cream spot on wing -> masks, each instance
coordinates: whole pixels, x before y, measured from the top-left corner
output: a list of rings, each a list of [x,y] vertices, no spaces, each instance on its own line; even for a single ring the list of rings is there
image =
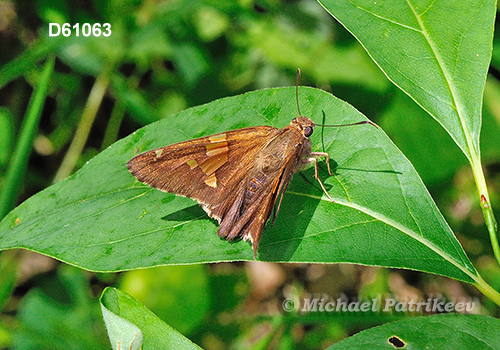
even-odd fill
[[[200,165],[201,168],[203,172],[207,175],[211,175],[218,169],[228,161],[227,154],[223,154],[218,157],[211,157],[201,164]]]
[[[226,135],[224,134],[220,134],[222,135],[218,135],[209,137],[210,143],[205,145],[207,151],[206,155],[210,157],[229,152],[228,144],[226,141]]]
[[[198,167],[198,164],[196,160],[192,159],[193,160],[189,160],[185,163],[189,165],[190,169],[192,169],[196,167],[197,165]]]
[[[218,135],[214,135],[210,137],[209,138],[210,142],[214,143],[218,143],[221,142],[226,141],[226,134],[223,133]]]
[[[205,179],[205,183],[209,186],[215,188],[217,187],[217,181],[215,175],[215,173],[213,173]]]
[[[163,152],[163,150],[161,149],[157,149],[155,152],[156,158],[158,158],[162,156]]]
[[[224,143],[212,144],[206,146],[207,150],[206,154],[210,157],[225,153],[226,153],[230,150],[229,149],[226,142],[222,142]],[[208,146],[213,146],[215,145],[219,147],[210,147]]]

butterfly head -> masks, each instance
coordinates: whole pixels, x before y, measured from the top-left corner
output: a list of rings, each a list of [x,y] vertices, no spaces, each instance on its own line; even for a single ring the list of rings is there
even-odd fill
[[[312,120],[306,117],[298,116],[291,121],[290,126],[298,131],[306,138],[308,138],[313,132],[315,124]]]

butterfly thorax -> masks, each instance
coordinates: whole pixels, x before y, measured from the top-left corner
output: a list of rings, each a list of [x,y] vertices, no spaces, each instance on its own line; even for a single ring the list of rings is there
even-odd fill
[[[293,120],[289,126],[281,129],[276,129],[275,133],[261,150],[255,160],[253,168],[250,171],[247,178],[248,180],[243,202],[242,211],[249,207],[253,201],[265,192],[270,192],[275,196],[285,190],[294,173],[300,169],[301,165],[301,160],[308,157],[311,151],[311,144],[309,138],[304,134],[314,127],[314,123],[308,118],[302,117],[298,117]]]

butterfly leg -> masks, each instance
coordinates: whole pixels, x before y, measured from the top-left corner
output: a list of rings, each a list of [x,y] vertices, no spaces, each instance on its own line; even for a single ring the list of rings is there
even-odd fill
[[[282,192],[281,192],[279,201],[277,206],[273,213],[273,218],[271,223],[271,227],[273,227],[275,221],[281,205],[283,197],[285,191],[284,191]]]
[[[327,166],[328,172],[330,176],[334,174],[331,172],[330,163],[330,157],[328,153],[324,152],[311,152],[310,155],[315,159],[318,157],[324,157],[326,158],[326,162],[325,160]],[[317,171],[317,160],[315,168],[316,172],[316,177],[318,176]]]
[[[329,175],[333,175],[330,168],[329,161],[329,154],[325,152],[311,152],[311,157],[304,160],[307,162],[314,162],[315,170],[315,177],[318,181],[322,189],[326,195],[330,200],[330,201],[335,202],[331,197],[324,186],[318,175],[318,161],[317,157],[326,157],[326,162]]]

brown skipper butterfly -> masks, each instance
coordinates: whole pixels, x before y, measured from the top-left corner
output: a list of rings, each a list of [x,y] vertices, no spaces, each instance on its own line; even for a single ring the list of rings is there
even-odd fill
[[[281,129],[268,126],[250,127],[216,134],[178,143],[139,154],[127,163],[127,168],[138,180],[159,190],[191,198],[197,201],[211,218],[215,218],[219,223],[218,235],[228,240],[239,238],[251,241],[255,258],[262,232],[277,202],[274,219],[279,211],[283,195],[294,173],[302,169],[307,163],[315,163],[315,177],[328,198],[333,201],[318,176],[318,157],[325,157],[328,173],[332,175],[329,163],[329,154],[324,152],[312,152],[309,138],[313,132],[315,124],[311,119],[301,116],[298,100],[298,82],[300,74],[298,69],[296,91],[296,97],[299,116],[293,119],[289,125]],[[369,121],[361,121],[356,123],[340,125],[317,125],[333,127],[367,124],[376,125]]]

